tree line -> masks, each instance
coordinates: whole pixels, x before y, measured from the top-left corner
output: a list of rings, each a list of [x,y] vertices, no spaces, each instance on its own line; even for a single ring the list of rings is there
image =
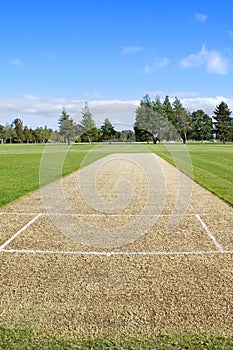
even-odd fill
[[[133,130],[128,130],[116,131],[114,127],[108,118],[105,119],[101,127],[97,128],[93,117],[86,102],[84,107],[81,112],[81,122],[77,124],[63,108],[61,115],[58,119],[58,130],[53,130],[47,127],[38,127],[35,129],[30,128],[22,123],[24,122],[19,118],[15,118],[11,124],[0,125],[0,143],[39,143],[56,142],[63,143],[65,142],[69,144],[72,142],[87,142],[91,143],[93,142],[110,141],[114,139],[125,141],[133,141],[135,138]]]
[[[6,124],[5,126],[1,125],[0,126],[0,143],[35,143],[33,142],[45,143],[49,141],[51,134],[52,136],[53,130],[48,128],[46,127],[48,126],[42,127],[38,127],[35,129],[30,128],[25,125],[24,127],[23,121],[19,118],[15,118],[11,124]]]
[[[108,118],[105,119],[102,126],[98,129],[91,113],[87,102],[85,102],[85,106],[81,111],[81,119],[80,123],[76,123],[70,116],[64,108],[58,121],[59,129],[59,133],[69,145],[71,141],[82,142],[86,142],[90,143],[95,142],[109,141],[114,140],[127,141],[131,141],[135,140],[135,136],[133,130],[128,130],[116,131],[114,127]]]
[[[182,105],[181,101],[177,98],[171,103],[168,95],[162,102],[158,96],[152,101],[147,94],[140,102],[140,104],[136,111],[134,130],[128,130],[116,131],[110,120],[106,118],[100,128],[97,127],[87,102],[81,111],[81,121],[78,123],[73,120],[64,107],[58,120],[58,130],[53,130],[47,126],[34,129],[24,126],[23,122],[20,118],[15,118],[12,123],[5,126],[0,125],[0,142],[13,143],[29,143],[66,142],[69,144],[72,142],[98,142],[115,140],[122,141],[157,142],[163,140],[168,141],[181,141],[185,143],[189,140],[201,141],[214,139],[222,141],[224,143],[229,140],[233,140],[233,120],[230,109],[226,103],[222,101],[215,109],[212,118],[201,109],[199,109],[191,113]]]
[[[232,140],[233,136],[233,119],[231,115],[231,112],[226,103],[222,101],[215,109],[212,117],[208,116],[201,108],[191,113],[186,109],[184,107],[178,98],[175,98],[172,104],[167,95],[162,103],[159,97],[157,97],[152,101],[147,94],[141,101],[139,106],[136,111],[136,118],[134,128],[136,140],[139,141],[156,142],[161,140],[172,141],[177,141],[182,140],[183,144],[190,140],[201,141],[214,139],[222,141],[224,143],[228,140]]]

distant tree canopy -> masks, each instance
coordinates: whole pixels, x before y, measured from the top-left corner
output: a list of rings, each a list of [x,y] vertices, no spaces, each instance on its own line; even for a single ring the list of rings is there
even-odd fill
[[[48,129],[47,126],[43,127],[38,127],[35,129],[30,128],[25,125],[24,127],[23,121],[19,118],[15,118],[11,124],[6,124],[6,126],[5,127],[1,126],[0,127],[0,139],[3,140],[8,143],[31,143],[35,142],[44,143],[48,142],[53,131],[52,129]],[[1,132],[2,129],[3,132]]]
[[[23,121],[21,119],[18,118],[14,119],[13,124],[12,122],[13,126],[16,136],[17,143],[18,142],[22,142],[26,139],[25,138],[23,130]]]
[[[85,105],[81,112],[82,116],[81,123],[80,121],[81,131],[81,141],[83,142],[87,142],[91,143],[94,141],[98,141],[98,130],[96,127],[95,122],[91,113],[87,102],[85,102]]]
[[[233,137],[233,119],[231,115],[231,112],[228,106],[225,102],[221,102],[220,104],[216,106],[216,108],[213,113],[214,113],[213,119],[216,121],[214,121],[215,131],[218,139],[219,138],[224,144],[228,138]]]
[[[66,142],[66,140],[69,146],[71,142],[71,141],[76,139],[75,138],[77,137],[80,130],[80,126],[76,123],[74,121],[66,111],[64,107],[61,115],[58,121],[59,131],[60,131],[60,135],[64,137],[64,141]]]
[[[213,117],[211,117],[201,109],[196,110],[191,113],[183,107],[181,101],[176,97],[172,104],[167,95],[161,104],[160,98],[158,96],[153,102],[147,94],[141,101],[139,106],[136,111],[136,118],[134,126],[135,135],[137,141],[154,141],[156,144],[156,138],[169,141],[172,140],[176,141],[180,139],[185,143],[189,139],[203,142],[205,140],[209,140],[214,139],[215,134],[218,139],[225,143],[229,139],[233,139],[233,118],[227,104],[223,102],[216,106]]]
[[[62,135],[63,130],[63,126],[65,121],[69,120],[70,116],[69,115],[66,111],[64,107],[63,108],[60,118],[58,119],[58,123],[59,131]]]
[[[111,140],[111,139],[115,138],[115,137],[117,133],[114,128],[109,119],[107,117],[104,121],[104,122],[100,129],[100,140],[103,141]]]
[[[204,111],[199,109],[199,110],[193,112],[191,116],[192,120],[191,127],[191,139],[203,142],[205,140],[210,140],[212,137],[212,133],[213,127],[212,118],[205,113]]]
[[[149,141],[153,140],[156,144],[156,139],[177,139],[181,138],[183,141],[183,143],[186,143],[188,135],[190,131],[191,127],[191,118],[190,114],[182,105],[180,101],[176,98],[172,105],[167,95],[163,103],[161,103],[159,96],[152,102],[147,94],[141,101],[139,106],[136,111],[136,120],[134,126],[136,140],[141,141]]]

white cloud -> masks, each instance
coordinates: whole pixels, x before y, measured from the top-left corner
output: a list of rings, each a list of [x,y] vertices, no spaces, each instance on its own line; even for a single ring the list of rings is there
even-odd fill
[[[144,48],[139,46],[131,46],[123,48],[122,53],[123,55],[134,54],[144,51]]]
[[[227,103],[229,108],[233,111],[233,98],[228,98],[223,96],[207,97],[202,96],[199,92],[195,91],[188,92],[176,91],[169,92],[159,91],[148,91],[150,92],[146,92],[153,100],[158,95],[163,103],[164,98],[169,95],[169,99],[171,103],[175,100],[176,96],[181,102],[185,108],[191,112],[192,112],[198,109],[203,109],[208,115],[212,116],[214,108],[223,101]]]
[[[5,125],[6,123],[11,123],[17,117],[23,120],[24,124],[36,129],[37,126],[47,126],[56,129],[58,126],[57,122],[64,106],[69,115],[77,122],[81,120],[81,111],[84,106],[85,100],[87,100],[90,109],[96,122],[97,126],[100,126],[103,122],[105,118],[109,118],[116,127],[118,125],[125,125],[125,129],[129,129],[133,127],[134,119],[135,119],[135,111],[139,103],[137,100],[122,101],[122,100],[89,100],[85,99],[85,100],[72,100],[59,98],[57,99],[42,99],[32,95],[21,95],[13,98],[0,97],[0,124]]]
[[[194,17],[194,18],[196,21],[204,23],[207,19],[208,18],[207,15],[200,13],[196,12],[193,17]]]
[[[168,58],[166,57],[161,57],[157,56],[159,57],[155,57],[151,65],[148,64],[146,65],[143,70],[144,73],[149,74],[155,72],[155,71],[163,68],[167,66],[170,62]]]
[[[162,101],[167,95],[168,95],[170,99],[172,99],[176,97],[180,99],[189,98],[196,98],[200,96],[200,93],[196,91],[175,91],[168,93],[163,92],[165,91],[150,91],[146,93],[153,99],[154,98],[156,98],[156,96],[159,96]]]
[[[14,66],[19,66],[23,63],[22,62],[19,58],[14,58],[10,60],[9,63]]]
[[[204,44],[201,49],[198,53],[194,54],[191,54],[183,58],[180,63],[183,68],[189,68],[196,67],[205,66],[208,72],[211,73],[223,75],[226,75],[228,71],[229,67],[229,63],[227,59],[222,56],[221,53],[215,50],[207,50]]]
[[[233,106],[233,99],[227,98],[223,96],[217,96],[215,97],[208,97],[190,98],[186,98],[181,100],[184,107],[188,109],[191,112],[198,109],[203,109],[208,115],[212,116],[213,112],[217,105],[221,103],[223,101],[227,103],[229,108],[232,110]]]
[[[1,110],[0,111],[0,124],[3,125],[10,123],[17,117],[23,120],[24,124],[34,128],[46,125],[54,129],[58,129],[58,120],[64,106],[70,115],[76,122],[80,122],[81,118],[81,111],[84,106],[85,100],[72,100],[59,98],[55,99],[43,99],[30,95],[23,95],[18,97],[10,98],[0,97]],[[139,100],[90,100],[88,103],[90,110],[98,127],[101,126],[105,118],[109,118],[117,130],[128,129],[132,129],[135,121],[135,112],[140,102]],[[155,98],[156,94],[160,96],[162,102],[167,94],[171,102],[174,100],[175,96],[179,98],[182,104],[191,112],[198,109],[203,109],[207,114],[212,115],[215,108],[221,101],[225,101],[231,110],[233,110],[233,100],[223,96],[209,97],[202,97],[196,92],[184,92],[180,91],[167,93],[161,92],[148,93],[151,98]]]

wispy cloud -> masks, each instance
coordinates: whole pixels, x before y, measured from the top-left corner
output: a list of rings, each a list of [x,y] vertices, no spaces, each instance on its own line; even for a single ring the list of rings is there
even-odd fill
[[[58,119],[64,106],[70,115],[76,122],[80,122],[81,118],[81,111],[84,106],[85,100],[87,100],[89,106],[98,127],[102,124],[105,118],[109,118],[113,123],[115,125],[121,125],[128,129],[133,127],[135,116],[135,111],[140,101],[134,100],[97,100],[93,98],[92,99],[77,99],[77,100],[61,98],[44,99],[28,94],[8,98],[0,96],[0,103],[1,107],[0,112],[0,124],[3,125],[7,123],[11,123],[15,117],[18,116],[23,120],[24,124],[34,128],[45,125],[54,129],[58,128]]]
[[[149,74],[155,72],[155,71],[163,68],[170,64],[170,60],[166,57],[162,57],[156,56],[158,57],[155,57],[152,63],[145,66],[143,70],[144,73]]]
[[[140,46],[130,46],[123,48],[122,53],[123,55],[134,54],[144,51],[144,48]]]
[[[148,91],[144,93],[147,93],[153,100],[157,96],[159,96],[162,102],[168,95],[171,103],[175,100],[175,96],[179,99],[185,108],[191,112],[195,111],[198,109],[202,109],[206,113],[211,116],[216,106],[223,101],[227,103],[231,111],[233,108],[233,98],[229,98],[224,96],[214,96],[210,97],[204,96],[198,91],[172,91],[168,92],[162,91]]]
[[[211,116],[217,105],[218,105],[223,101],[227,103],[229,108],[232,109],[233,105],[233,99],[227,98],[223,96],[216,96],[214,97],[207,97],[187,98],[181,99],[181,101],[185,108],[192,112],[198,109],[202,109],[206,113]]]
[[[0,102],[1,106],[0,115],[0,124],[3,125],[7,123],[11,123],[16,116],[20,117],[25,124],[34,128],[46,125],[54,129],[58,128],[58,119],[64,106],[70,115],[75,121],[80,122],[81,118],[81,110],[84,106],[84,100],[76,100],[59,98],[49,99],[44,99],[31,95],[23,95],[9,98],[0,96]],[[132,129],[135,121],[135,112],[140,102],[139,100],[88,100],[88,104],[98,127],[102,125],[105,118],[109,118],[113,124],[119,129]],[[212,115],[214,109],[221,101],[225,101],[231,110],[233,109],[233,99],[225,98],[224,96],[208,97],[204,97],[195,92],[187,92],[177,91],[165,93],[166,92],[154,92],[155,96],[159,95],[162,101],[167,94],[172,102],[175,96],[179,98],[184,106],[191,112],[198,109],[203,109],[207,114]],[[149,95],[154,98],[152,91]]]
[[[228,71],[229,67],[229,63],[227,59],[222,56],[221,53],[215,50],[207,50],[204,44],[201,49],[198,53],[192,54],[189,55],[183,58],[180,63],[183,68],[189,68],[196,67],[205,66],[208,72],[211,73],[215,74],[226,75]]]
[[[193,16],[195,20],[199,22],[204,23],[207,19],[208,18],[207,15],[206,15],[202,13],[196,12]]]
[[[156,96],[158,96],[162,99],[163,99],[167,96],[169,96],[169,98],[174,99],[175,97],[183,99],[186,98],[195,98],[200,97],[200,93],[197,91],[174,91],[167,93],[169,92],[159,91],[149,91],[145,93],[147,94],[152,98],[156,98]]]
[[[14,66],[20,66],[22,63],[21,59],[17,58],[14,58],[10,60],[9,63]]]

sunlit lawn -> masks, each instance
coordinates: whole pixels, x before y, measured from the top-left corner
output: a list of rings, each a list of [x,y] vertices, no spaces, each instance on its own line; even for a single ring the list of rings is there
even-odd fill
[[[0,207],[26,194],[39,188],[40,180],[40,165],[42,157],[44,151],[46,150],[47,160],[49,156],[51,163],[62,156],[63,155],[65,159],[62,169],[62,175],[66,175],[80,168],[81,163],[86,154],[94,146],[85,144],[76,146],[69,147],[66,145],[58,145],[49,147],[44,145],[32,145],[23,144],[17,145],[11,144],[13,145],[0,145]],[[58,178],[60,175],[51,171],[49,179],[52,181]]]
[[[148,145],[148,149],[160,156],[172,164],[175,165],[184,172],[191,176],[193,176],[194,180],[223,199],[233,204],[233,143],[228,143],[224,144],[218,143],[203,143],[205,144],[190,143],[186,145],[178,144],[165,144]]]
[[[144,152],[148,150],[157,154],[189,175],[206,188],[233,205],[233,143],[221,144],[214,144],[210,143],[200,144],[167,144],[169,143],[144,146],[146,145],[134,144],[125,145],[117,144],[91,144],[79,144],[68,147],[68,145],[29,145],[25,144],[15,145],[0,145],[0,207],[26,194],[39,188],[41,179],[44,185],[44,179],[40,178],[40,171],[48,172],[45,182],[49,182],[77,170],[82,166],[87,165],[94,161],[111,153],[130,152]]]

